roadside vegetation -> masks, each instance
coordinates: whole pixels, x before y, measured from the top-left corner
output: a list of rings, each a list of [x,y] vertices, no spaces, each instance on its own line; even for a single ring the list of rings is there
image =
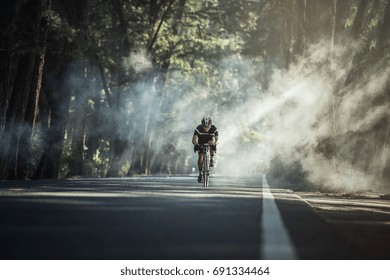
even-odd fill
[[[231,174],[235,171],[267,172],[271,175],[291,182],[330,188],[390,189],[390,152],[389,148],[390,118],[390,50],[390,0],[367,1],[363,0],[295,1],[267,0],[108,0],[28,0],[20,1],[6,0],[1,3],[0,26],[0,179],[36,179],[78,176],[112,177],[162,173],[188,174],[192,172],[194,156],[191,143],[192,131],[204,115],[211,115],[220,131],[219,170]]]

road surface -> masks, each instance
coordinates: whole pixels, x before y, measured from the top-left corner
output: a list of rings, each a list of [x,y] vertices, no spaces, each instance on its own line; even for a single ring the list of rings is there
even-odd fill
[[[206,189],[196,182],[196,176],[158,176],[119,178],[109,178],[26,181],[0,181],[0,259],[69,259],[74,260],[85,259],[100,260],[117,259],[167,259],[235,259],[239,260],[264,259],[388,259],[390,255],[390,207],[388,197],[352,197],[293,191],[286,186],[269,183],[265,176],[259,174],[245,177],[215,176],[211,178],[210,187]]]

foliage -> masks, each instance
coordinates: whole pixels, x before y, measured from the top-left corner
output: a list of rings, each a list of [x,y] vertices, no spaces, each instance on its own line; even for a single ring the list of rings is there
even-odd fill
[[[60,151],[60,176],[123,176],[156,172],[188,172],[194,164],[190,140],[193,129],[203,114],[211,114],[227,135],[234,135],[230,130],[239,130],[239,136],[221,142],[221,147],[238,144],[247,154],[268,144],[267,131],[280,124],[264,125],[267,116],[258,113],[264,109],[252,107],[279,94],[275,79],[280,76],[283,84],[295,78],[289,71],[295,67],[297,76],[301,74],[304,79],[318,73],[324,80],[333,77],[334,89],[332,93],[333,104],[341,104],[352,93],[360,90],[360,81],[367,77],[375,77],[371,72],[388,70],[388,32],[389,1],[370,1],[366,6],[356,0],[338,2],[338,10],[333,12],[333,1],[296,1],[170,0],[125,1],[81,0],[77,1],[42,1],[41,21],[34,37],[18,37],[18,18],[25,13],[23,6],[15,5],[1,13],[8,18],[12,18],[11,9],[17,12],[1,33],[2,43],[0,72],[2,76],[1,123],[16,119],[14,126],[24,126],[21,120],[5,112],[24,112],[34,104],[38,104],[36,119],[30,123],[36,133],[28,149],[32,152],[28,173],[30,178],[39,167],[52,132],[57,125],[63,128],[63,143],[56,140]],[[326,159],[348,163],[366,174],[381,173],[380,178],[387,182],[386,172],[389,168],[388,143],[389,119],[377,117],[363,135],[371,138],[376,149],[372,160],[381,164],[362,167],[356,162],[364,156],[354,151],[345,139],[352,139],[357,142],[364,138],[357,130],[343,127],[341,107],[328,105],[312,124],[313,130],[328,129],[327,133],[317,135],[311,150]],[[18,68],[17,60],[27,52],[16,51],[18,45],[27,46],[33,57],[41,57],[45,73],[40,79],[36,71],[40,70],[37,62],[29,74],[42,92],[23,108],[10,106]],[[302,143],[289,149],[293,159],[288,162],[289,154],[269,157],[274,175],[282,173],[295,182],[307,182],[309,171],[304,163],[309,149]],[[382,104],[389,105],[388,82],[372,97],[361,98],[360,102],[371,100],[368,105],[374,112]],[[290,99],[280,106],[279,118],[293,112],[300,102]],[[338,49],[347,42],[352,46],[349,54],[340,57],[343,63],[337,63]],[[2,140],[6,139],[6,128],[2,125]],[[317,46],[321,46],[317,56],[312,55]],[[24,94],[20,100],[27,100],[32,94]],[[334,69],[340,64],[345,64],[339,72]],[[2,159],[10,157],[6,152],[2,152]]]

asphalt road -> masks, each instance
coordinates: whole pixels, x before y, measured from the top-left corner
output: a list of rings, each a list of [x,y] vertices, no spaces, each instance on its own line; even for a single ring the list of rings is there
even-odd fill
[[[362,249],[344,235],[344,231],[326,218],[326,212],[311,204],[298,193],[279,185],[268,184],[262,175],[244,177],[229,177],[215,176],[211,178],[210,187],[206,189],[196,182],[196,176],[178,177],[146,177],[25,181],[0,181],[0,259],[69,259],[74,260],[141,259],[235,259],[239,260],[260,259],[339,259],[388,258],[390,253],[372,255],[362,254]]]

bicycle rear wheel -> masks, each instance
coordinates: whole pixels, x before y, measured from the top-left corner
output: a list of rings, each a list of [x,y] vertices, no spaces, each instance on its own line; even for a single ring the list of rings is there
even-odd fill
[[[203,173],[203,184],[204,188],[207,188],[208,186],[209,176],[209,172],[206,170],[204,170]]]

